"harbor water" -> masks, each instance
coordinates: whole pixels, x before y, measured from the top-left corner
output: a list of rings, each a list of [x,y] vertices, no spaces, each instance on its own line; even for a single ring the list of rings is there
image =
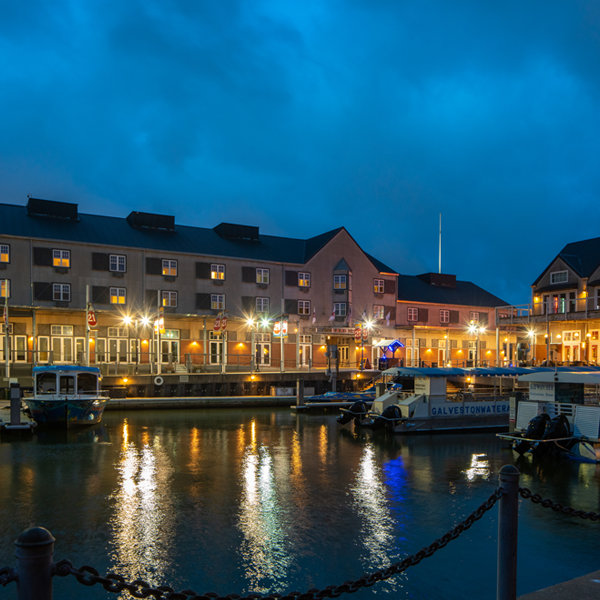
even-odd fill
[[[154,584],[221,594],[299,591],[336,585],[390,565],[430,544],[483,503],[498,486],[498,472],[504,464],[515,464],[522,473],[521,486],[578,509],[600,510],[600,466],[553,459],[536,463],[519,459],[493,434],[400,436],[340,429],[333,415],[296,415],[288,409],[199,410],[106,412],[102,424],[78,431],[39,431],[33,439],[0,443],[0,567],[14,565],[14,540],[24,529],[38,524],[49,529],[56,539],[55,560],[69,558],[75,566],[92,565],[102,574],[113,570],[129,580],[140,578]],[[377,596],[418,599],[495,599],[496,573],[497,511],[495,507],[458,539],[408,571],[355,594],[354,599]],[[565,516],[520,500],[518,595],[598,570],[600,524]],[[117,598],[98,587],[86,588],[71,577],[54,579],[55,599]],[[1,598],[16,599],[16,583],[0,589]]]

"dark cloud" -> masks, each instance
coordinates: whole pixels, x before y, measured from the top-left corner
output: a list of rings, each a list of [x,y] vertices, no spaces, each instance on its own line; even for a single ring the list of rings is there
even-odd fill
[[[600,4],[596,2],[528,2],[336,0],[293,2],[220,1],[43,3],[27,0],[20,3],[1,2],[0,169],[4,202],[25,202],[26,194],[78,202],[82,211],[126,215],[131,209],[175,213],[178,222],[210,226],[226,220],[258,224],[265,233],[305,237],[344,225],[364,248],[406,274],[438,269],[438,214],[444,214],[444,270],[475,282],[511,302],[527,302],[530,283],[566,242],[600,235],[597,225],[599,189]]]

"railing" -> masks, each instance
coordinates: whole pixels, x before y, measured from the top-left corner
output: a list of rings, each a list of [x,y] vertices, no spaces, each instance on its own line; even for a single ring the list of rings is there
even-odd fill
[[[556,292],[546,299],[532,303],[499,307],[496,310],[497,324],[521,324],[525,322],[530,322],[533,317],[544,317],[551,321],[593,317],[597,319],[600,315],[600,299],[595,297],[581,298],[560,298],[560,292]]]
[[[339,585],[331,585],[321,590],[313,588],[303,593],[291,592],[284,596],[276,594],[265,596],[253,593],[242,597],[236,594],[222,596],[212,593],[199,594],[189,589],[178,592],[167,586],[154,587],[139,579],[129,583],[120,575],[111,572],[103,578],[92,566],[83,566],[77,570],[69,560],[53,562],[54,538],[48,530],[40,527],[29,529],[22,533],[15,542],[17,563],[16,568],[6,567],[0,569],[0,583],[4,586],[16,581],[18,600],[53,600],[53,577],[64,577],[73,576],[84,586],[100,585],[108,592],[119,594],[126,592],[137,598],[153,597],[157,600],[207,598],[214,600],[255,600],[280,598],[284,600],[322,600],[326,598],[335,598],[345,593],[353,593],[364,587],[370,587],[418,565],[421,561],[432,556],[458,537],[480,519],[498,503],[498,529],[496,595],[497,600],[516,600],[517,580],[517,541],[519,496],[545,508],[550,508],[554,511],[594,522],[600,522],[600,513],[577,510],[552,501],[519,486],[520,473],[513,465],[503,466],[499,474],[499,486],[492,495],[465,519],[427,547],[397,563],[358,578]]]

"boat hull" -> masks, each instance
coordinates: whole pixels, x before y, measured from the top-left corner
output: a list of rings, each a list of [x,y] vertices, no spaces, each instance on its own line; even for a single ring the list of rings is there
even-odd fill
[[[494,416],[452,417],[434,417],[426,419],[411,419],[402,421],[391,427],[394,433],[414,434],[421,433],[448,432],[486,430],[497,431],[508,430],[509,426],[508,415],[492,415]]]
[[[100,422],[107,402],[107,398],[101,397],[87,399],[24,399],[23,401],[27,406],[32,419],[36,421],[39,425],[53,425],[70,427],[75,426],[92,425]]]

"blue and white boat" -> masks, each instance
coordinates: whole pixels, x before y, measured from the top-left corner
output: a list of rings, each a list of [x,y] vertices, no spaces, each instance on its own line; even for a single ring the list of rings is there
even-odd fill
[[[33,392],[25,394],[23,401],[26,405],[31,418],[41,425],[58,425],[67,427],[100,423],[108,398],[108,393],[100,390],[101,375],[99,368],[69,365],[47,365],[34,367],[33,371],[34,385]]]

